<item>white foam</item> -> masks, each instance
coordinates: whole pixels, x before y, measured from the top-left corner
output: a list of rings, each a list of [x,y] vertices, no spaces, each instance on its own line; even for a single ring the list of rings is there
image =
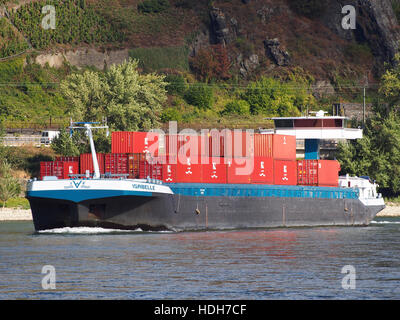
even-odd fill
[[[400,221],[371,221],[371,224],[400,224]]]
[[[98,227],[65,227],[63,228],[59,228],[43,230],[39,231],[39,233],[43,233],[62,234],[99,234],[106,233],[125,232],[142,232],[143,230],[139,228],[134,230],[111,229],[102,228]]]

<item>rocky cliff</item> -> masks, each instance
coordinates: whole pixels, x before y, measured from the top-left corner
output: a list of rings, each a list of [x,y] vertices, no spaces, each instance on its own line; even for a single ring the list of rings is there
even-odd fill
[[[398,52],[400,40],[400,31],[398,22],[394,13],[391,0],[333,0],[328,2],[328,7],[320,21],[342,38],[348,40],[360,42],[360,43],[367,42],[370,46],[375,56],[382,62],[393,62],[394,54]],[[356,10],[356,29],[345,30],[341,24],[344,15],[340,13],[345,5],[352,5]]]
[[[246,76],[256,68],[245,68],[246,64],[251,65],[250,57],[261,65],[264,72],[286,67],[300,66],[318,78],[332,78],[334,73],[341,73],[344,69],[348,73],[358,74],[372,73],[376,75],[380,73],[385,62],[393,62],[394,54],[398,52],[400,40],[400,31],[398,22],[394,13],[391,0],[320,0],[325,5],[319,7],[319,16],[310,16],[297,8],[304,8],[308,2],[312,6],[313,0],[307,0],[298,5],[299,0],[251,0],[237,1],[215,1],[210,11],[209,43],[218,43],[228,46],[238,69],[242,75]],[[355,8],[355,29],[344,29],[342,23],[347,14],[342,12],[342,8],[348,4]],[[208,46],[203,34],[203,46]],[[365,48],[373,55],[369,58]]]

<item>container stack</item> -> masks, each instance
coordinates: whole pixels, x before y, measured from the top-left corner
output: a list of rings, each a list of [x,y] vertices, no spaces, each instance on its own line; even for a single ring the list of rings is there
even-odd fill
[[[70,175],[74,175],[79,173],[79,163],[75,161],[47,161],[45,162],[41,162],[40,165],[40,179],[43,179],[43,177],[48,176],[55,176],[59,179],[69,179]]]
[[[167,183],[246,184],[295,185],[334,187],[338,186],[338,179],[340,166],[337,161],[323,160],[296,160],[296,136],[284,135],[252,133],[244,131],[234,131],[224,130],[220,132],[215,130],[203,135],[191,134],[169,134],[163,135],[156,133],[134,132],[112,132],[112,154],[97,154],[100,173],[113,177],[128,177],[132,179],[158,179]],[[66,180],[69,176],[65,172],[92,176],[94,171],[91,153],[79,155],[81,157],[57,157],[55,162],[41,162],[41,177],[52,175]],[[69,169],[72,162],[72,169]]]
[[[93,163],[92,154],[91,153],[87,153],[85,154],[81,154],[80,157],[80,174],[82,174],[88,176],[92,176],[94,172],[94,167]],[[104,174],[105,172],[105,154],[101,153],[97,153],[97,159],[99,167],[100,173],[100,174]]]

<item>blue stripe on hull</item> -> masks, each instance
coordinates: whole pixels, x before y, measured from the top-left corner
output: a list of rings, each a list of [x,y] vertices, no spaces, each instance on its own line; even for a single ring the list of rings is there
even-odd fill
[[[112,197],[125,196],[140,196],[149,197],[153,196],[153,193],[147,192],[134,191],[122,190],[88,190],[81,189],[77,190],[57,190],[35,191],[27,191],[27,197],[42,198],[54,199],[61,200],[71,201],[76,203],[87,200],[99,199]]]
[[[235,184],[212,184],[190,183],[176,183],[174,184],[167,184],[175,194],[179,194],[187,196],[201,196],[244,197],[276,197],[299,198],[337,199],[358,199],[359,195],[359,191],[356,189],[345,188],[325,187],[290,186],[268,185]]]

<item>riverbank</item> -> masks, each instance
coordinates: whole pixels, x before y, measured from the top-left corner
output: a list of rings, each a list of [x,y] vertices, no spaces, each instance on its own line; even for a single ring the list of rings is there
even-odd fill
[[[5,208],[0,210],[0,221],[27,221],[32,220],[32,215],[31,210],[27,210],[15,208]],[[394,203],[388,203],[385,209],[376,216],[380,217],[400,217],[400,204]]]
[[[386,204],[386,208],[379,213],[378,214],[377,216],[380,217],[395,217],[400,216],[400,205],[399,203],[395,203],[387,202]]]
[[[2,208],[4,209],[0,209],[0,221],[27,221],[32,220],[32,214],[30,209],[24,210],[26,209],[12,208]]]

